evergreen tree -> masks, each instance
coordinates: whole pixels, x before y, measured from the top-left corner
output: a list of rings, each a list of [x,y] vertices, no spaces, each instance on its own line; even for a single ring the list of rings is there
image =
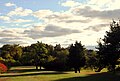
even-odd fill
[[[69,66],[72,68],[74,68],[76,74],[78,70],[80,74],[80,68],[84,66],[85,64],[85,51],[84,53],[85,48],[84,47],[81,43],[80,41],[79,44],[76,40],[76,43],[74,45],[72,44],[69,49],[69,53],[68,60]]]
[[[102,65],[99,67],[106,67],[107,65],[108,69],[108,70],[113,71],[115,71],[116,64],[119,58],[120,54],[120,24],[114,21],[113,21],[111,25],[110,23],[110,30],[108,31],[106,31],[106,35],[104,36],[103,43],[101,43],[101,41],[97,43],[99,44],[97,50],[98,48],[99,63],[99,65]]]

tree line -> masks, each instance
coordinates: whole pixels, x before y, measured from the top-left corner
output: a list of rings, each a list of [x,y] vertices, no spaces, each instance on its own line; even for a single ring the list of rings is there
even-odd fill
[[[117,22],[113,21],[111,25],[110,23],[110,30],[108,31],[106,31],[106,36],[105,34],[104,38],[99,41],[98,40],[98,45],[96,48],[96,50],[90,50],[86,49],[84,45],[81,44],[81,40],[80,42],[77,41],[66,48],[61,47],[60,43],[55,46],[46,44],[38,41],[38,42],[29,46],[24,46],[26,47],[21,46],[18,44],[12,44],[14,45],[7,44],[3,45],[0,49],[0,62],[2,62],[7,65],[8,69],[9,68],[13,66],[23,66],[32,65],[36,66],[36,69],[40,69],[44,68],[48,70],[56,70],[61,71],[70,70],[74,69],[75,73],[80,72],[81,68],[85,68],[94,69],[97,71],[101,71],[103,68],[107,68],[109,72],[110,71],[116,72],[115,71],[118,64],[119,66],[120,56],[120,24]]]

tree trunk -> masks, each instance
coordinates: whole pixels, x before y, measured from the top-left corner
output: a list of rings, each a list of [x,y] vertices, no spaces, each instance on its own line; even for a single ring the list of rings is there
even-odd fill
[[[40,64],[40,69],[41,71],[42,67]]]
[[[113,73],[115,73],[115,64],[113,64],[112,67]]]
[[[77,73],[77,68],[73,68],[75,69],[75,73]]]
[[[94,72],[99,72],[105,67],[101,66],[100,66],[97,71]]]
[[[79,74],[80,72],[80,68],[78,68]]]
[[[36,64],[36,70],[38,70],[38,66]]]

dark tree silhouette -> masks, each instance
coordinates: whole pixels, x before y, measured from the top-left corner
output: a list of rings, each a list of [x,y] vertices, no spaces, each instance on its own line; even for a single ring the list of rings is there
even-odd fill
[[[80,74],[80,68],[84,66],[85,64],[85,58],[84,49],[85,51],[84,47],[81,43],[80,41],[79,44],[76,40],[76,43],[74,45],[72,44],[69,49],[69,53],[68,60],[69,66],[72,68],[74,68],[76,74],[78,70]]]
[[[102,44],[100,40],[98,43],[99,44],[97,50],[98,48],[99,62],[100,67],[106,67],[107,65],[108,69],[108,70],[116,72],[115,71],[116,64],[119,58],[120,54],[120,24],[114,21],[110,24],[110,30],[108,31],[106,31],[106,35],[104,37],[103,42]],[[99,72],[101,69],[103,68],[99,69]]]

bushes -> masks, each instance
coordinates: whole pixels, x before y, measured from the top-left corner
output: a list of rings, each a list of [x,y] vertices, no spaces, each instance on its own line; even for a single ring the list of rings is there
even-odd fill
[[[7,71],[9,69],[6,67],[7,66],[2,63],[0,63],[0,73],[3,73]]]

